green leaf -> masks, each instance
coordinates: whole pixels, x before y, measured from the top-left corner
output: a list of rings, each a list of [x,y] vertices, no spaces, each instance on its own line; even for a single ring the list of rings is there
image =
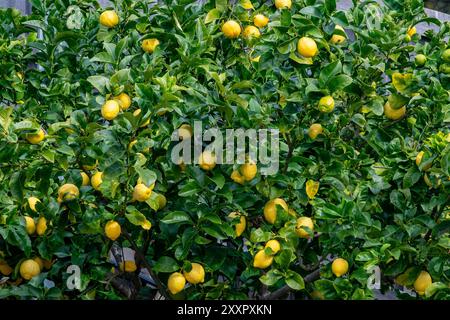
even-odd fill
[[[327,87],[330,91],[331,92],[335,92],[339,90],[343,89],[351,84],[353,81],[351,77],[343,74],[339,75],[331,78],[327,83]]]
[[[192,220],[188,214],[182,211],[173,211],[164,216],[165,217],[161,219],[161,222],[168,224],[182,224],[187,223],[192,224]]]
[[[286,283],[291,289],[296,290],[301,290],[305,288],[305,286],[303,278],[301,275],[291,270],[290,269],[287,273],[285,281],[286,281]]]
[[[289,56],[290,59],[300,64],[308,65],[312,65],[313,63],[313,62],[312,58],[305,58],[298,55],[297,54],[296,52],[291,52]]]
[[[221,11],[219,9],[215,8],[211,10],[207,13],[207,14],[205,18],[205,24],[207,24],[216,20],[219,19],[220,15],[221,15]]]
[[[161,256],[158,260],[153,267],[153,270],[158,273],[160,272],[163,273],[170,273],[178,271],[180,268],[176,260],[170,257],[166,256]]]
[[[12,107],[6,107],[8,108],[4,108],[0,109],[0,124],[4,130],[5,131],[7,132],[10,125],[12,121],[11,116],[13,109]]]
[[[259,278],[262,283],[267,286],[272,286],[277,283],[281,278],[282,280],[282,274],[276,269],[271,269],[265,274]]]
[[[87,80],[92,86],[98,90],[100,94],[105,94],[107,89],[109,92],[110,88],[110,81],[107,77],[103,76],[91,76],[87,78]]]

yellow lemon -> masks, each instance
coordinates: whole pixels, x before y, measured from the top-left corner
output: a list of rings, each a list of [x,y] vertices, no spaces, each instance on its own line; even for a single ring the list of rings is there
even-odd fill
[[[40,257],[36,257],[32,260],[35,261],[37,264],[38,262],[39,268],[40,266],[40,270],[41,272],[44,268],[44,262]]]
[[[182,124],[178,129],[178,134],[181,139],[182,140],[189,139],[191,138],[193,134],[193,130],[191,126],[188,124]]]
[[[120,106],[118,102],[114,100],[109,100],[105,102],[105,103],[101,108],[101,113],[104,119],[111,121],[112,120],[116,118],[120,111]]]
[[[43,141],[45,137],[45,132],[41,129],[35,134],[27,134],[25,137],[28,142],[32,144],[38,144]]]
[[[306,227],[308,228],[312,231],[314,231],[314,225],[312,219],[308,217],[299,217],[297,220],[296,230],[295,230],[298,237],[307,239],[308,238],[310,237],[309,233],[302,227]]]
[[[115,11],[113,10],[107,10],[101,13],[99,20],[101,22],[99,23],[106,27],[111,28],[115,26],[119,23],[119,17]]]
[[[416,34],[416,28],[417,27],[414,26],[410,27],[407,31],[407,35],[409,35],[411,37]]]
[[[168,284],[167,285],[170,292],[174,295],[182,291],[184,288],[186,281],[185,277],[180,273],[179,272],[175,272],[170,275],[168,280]]]
[[[292,5],[292,1],[290,0],[276,0],[274,1],[276,9],[283,9],[287,8],[290,9]]]
[[[384,106],[384,115],[389,119],[394,120],[398,120],[402,118],[406,113],[406,106],[404,106],[398,109],[394,109],[391,107],[389,102],[386,102]]]
[[[37,198],[32,196],[27,199],[28,200],[28,204],[31,210],[35,212],[37,212],[35,207],[37,202],[39,202],[41,201]]]
[[[283,210],[288,211],[288,206],[286,202],[282,199],[280,198],[276,198],[267,202],[264,208],[264,216],[266,221],[271,224],[274,224],[276,220],[277,214],[277,206],[281,206]]]
[[[100,186],[101,185],[103,181],[102,180],[103,172],[97,171],[91,178],[91,185],[95,190],[99,190]]]
[[[194,284],[203,283],[204,281],[205,273],[204,269],[202,265],[197,263],[191,263],[192,268],[191,271],[187,272],[184,269],[183,274],[185,278],[189,283]]]
[[[273,262],[273,256],[269,255],[266,254],[264,249],[263,249],[259,251],[258,251],[254,258],[253,263],[253,267],[261,269],[264,269],[270,266]]]
[[[225,37],[233,39],[238,37],[239,36],[241,32],[241,28],[239,24],[235,21],[234,20],[230,20],[226,22],[225,22],[222,27],[221,29]]]
[[[243,36],[248,39],[257,38],[261,36],[260,32],[258,28],[254,26],[248,26],[244,29]]]
[[[36,231],[37,235],[42,236],[45,232],[47,229],[47,221],[45,217],[40,217],[38,220],[36,227]]]
[[[254,16],[253,22],[256,27],[262,28],[266,26],[269,22],[269,18],[265,16],[262,14],[258,14]]]
[[[33,218],[32,218],[28,216],[24,216],[25,221],[26,225],[26,230],[29,235],[30,235],[34,234],[36,230],[36,226]]]
[[[338,258],[334,260],[331,267],[332,269],[333,274],[337,277],[341,277],[343,275],[348,272],[349,267],[348,263],[345,259],[341,258]]]
[[[316,44],[315,40],[309,37],[303,37],[301,38],[300,38],[297,45],[297,49],[298,53],[304,57],[309,58],[314,57],[318,52],[317,44]]]
[[[432,283],[432,279],[429,273],[425,271],[421,271],[421,272],[418,277],[415,281],[414,284],[414,288],[416,292],[420,295],[424,295],[426,290]]]
[[[86,186],[90,185],[90,179],[88,175],[84,172],[81,171],[80,173],[82,180],[82,186]]]
[[[141,46],[144,51],[148,53],[153,53],[156,48],[160,43],[158,39],[152,38],[150,39],[146,39],[142,41],[142,45]]]
[[[130,272],[134,272],[137,270],[137,266],[135,262],[130,260],[126,260],[125,262],[121,262],[119,266],[120,271]]]
[[[79,196],[79,191],[78,187],[73,184],[65,184],[59,188],[58,193],[58,201],[60,202],[65,201],[69,201],[73,200]]]
[[[236,237],[240,237],[245,230],[246,226],[246,219],[244,215],[242,215],[238,212],[232,212],[227,216],[232,219],[239,217],[240,217],[239,224],[238,222],[235,226],[235,231]]]
[[[243,176],[240,174],[238,170],[233,170],[233,171],[230,176],[233,181],[239,184],[244,184],[245,180]]]
[[[308,135],[312,140],[316,139],[318,135],[323,133],[323,129],[321,125],[322,124],[315,123],[311,125],[308,130]]]
[[[318,107],[319,111],[324,113],[328,113],[333,111],[335,106],[335,102],[332,96],[323,96],[319,101]]]
[[[125,93],[122,93],[115,97],[115,98],[119,103],[120,109],[122,110],[126,110],[130,107],[132,102],[130,97],[129,95]]]
[[[31,259],[30,259],[23,261],[20,267],[19,271],[22,278],[26,280],[29,280],[35,276],[39,275],[40,273],[40,267],[38,263]]]
[[[207,171],[211,170],[215,167],[216,163],[216,159],[215,154],[209,151],[205,151],[200,155],[199,160],[199,165],[202,169]]]
[[[346,38],[347,37],[337,34],[333,34],[330,41],[334,44],[340,44],[344,42],[345,42]],[[335,30],[340,30],[345,33],[344,29],[340,25],[336,25]]]
[[[255,177],[257,173],[257,165],[254,163],[245,163],[240,167],[240,171],[242,175],[242,176],[246,181],[250,181],[255,178]]]
[[[317,193],[319,189],[320,183],[313,180],[308,180],[306,183],[306,193],[309,199],[313,199]]]
[[[138,201],[140,202],[144,202],[150,198],[152,191],[152,189],[148,187],[144,184],[142,183],[138,183],[134,188],[133,195],[133,199]]]
[[[119,223],[115,221],[112,220],[107,222],[104,228],[105,233],[108,238],[114,241],[115,240],[120,237],[121,231],[121,227]]]
[[[274,240],[270,240],[266,243],[265,248],[271,248],[272,251],[274,255],[280,251],[281,250],[281,246],[279,242],[280,241]]]

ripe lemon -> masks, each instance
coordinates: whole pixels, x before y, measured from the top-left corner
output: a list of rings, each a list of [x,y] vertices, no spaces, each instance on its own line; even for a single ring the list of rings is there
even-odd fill
[[[244,215],[242,215],[238,212],[232,212],[227,216],[232,219],[239,217],[240,217],[240,222],[235,225],[235,233],[236,237],[240,237],[245,230],[246,226],[246,219]]]
[[[447,49],[442,53],[442,57],[441,55],[443,61],[446,62],[450,63],[450,49]]]
[[[105,10],[100,16],[99,20],[101,25],[105,26],[106,27],[111,28],[115,26],[119,23],[119,17],[115,11],[113,10]]]
[[[28,142],[32,144],[38,144],[43,141],[45,137],[45,133],[42,128],[37,132],[39,133],[33,134],[27,134],[25,137]]]
[[[32,260],[35,261],[37,264],[38,262],[39,268],[40,266],[40,270],[41,272],[44,268],[44,262],[40,257],[36,257]]]
[[[254,16],[253,22],[256,27],[262,28],[266,26],[269,22],[269,18],[265,16],[262,14],[258,14]]]
[[[107,222],[104,228],[105,233],[108,238],[114,241],[115,240],[120,237],[121,231],[121,227],[119,223],[115,221],[112,220]]]
[[[312,139],[314,140],[319,134],[323,133],[323,129],[321,125],[322,124],[315,123],[313,124],[312,124],[308,130],[308,136]]]
[[[330,41],[334,44],[340,44],[346,41],[346,37],[339,34],[333,34]],[[338,25],[336,25],[335,28],[335,30],[340,30],[345,33],[345,31],[342,26]]]
[[[230,176],[233,181],[239,184],[244,184],[245,182],[245,181],[244,177],[240,174],[238,170],[234,170],[231,175],[232,176]]]
[[[3,274],[5,276],[9,276],[13,271],[14,270],[10,267],[6,261],[0,260],[0,274]]]
[[[47,221],[45,217],[40,217],[38,220],[36,227],[36,231],[37,235],[42,236],[45,232],[47,229]]]
[[[276,220],[277,214],[277,206],[281,206],[287,213],[288,211],[288,206],[286,202],[283,199],[279,198],[274,198],[276,199],[269,200],[266,204],[264,208],[264,216],[266,221],[271,224],[274,224]]]
[[[170,292],[174,295],[182,291],[184,288],[186,281],[185,277],[180,273],[179,272],[175,272],[170,275],[168,280],[168,284],[167,285]]]
[[[30,259],[23,261],[20,267],[19,271],[22,278],[26,280],[29,280],[35,276],[39,275],[40,273],[40,267],[38,263],[31,259]]]
[[[292,5],[292,1],[290,0],[276,0],[274,1],[276,9],[286,9],[284,8],[290,9]]]
[[[119,266],[120,271],[131,272],[135,272],[137,270],[137,266],[135,262],[130,260],[126,260],[125,262],[121,262]],[[125,269],[124,267],[125,264]]]
[[[427,60],[427,57],[426,56],[422,54],[417,54],[415,58],[415,62],[416,66],[420,67],[424,66]]]
[[[415,281],[414,284],[414,288],[416,292],[420,295],[424,295],[426,290],[432,283],[432,279],[429,273],[425,271],[421,271],[421,272],[418,277]]]
[[[251,39],[260,37],[260,32],[258,28],[254,26],[247,26],[244,30],[243,34],[244,38]]]
[[[142,45],[141,46],[144,51],[148,53],[153,53],[156,48],[160,43],[158,39],[152,38],[150,39],[146,39],[142,41]]]
[[[300,38],[297,45],[297,49],[298,53],[304,57],[309,58],[314,57],[318,52],[317,44],[316,44],[315,40],[309,37],[303,37],[301,38]]]
[[[324,113],[328,113],[334,110],[335,104],[334,100],[332,96],[323,96],[319,101],[318,107],[319,111]]]
[[[251,162],[252,163],[247,163],[243,164],[240,168],[240,173],[241,171],[242,176],[246,181],[250,181],[255,178],[255,177],[257,173],[257,166],[256,164]]]
[[[216,159],[215,154],[209,151],[205,151],[200,155],[199,160],[199,164],[202,169],[207,171],[211,170],[215,167],[216,163]]]
[[[102,179],[103,172],[97,171],[91,178],[91,185],[95,190],[99,190],[100,186],[102,183],[103,182]]]
[[[204,269],[202,265],[197,263],[191,263],[192,268],[191,271],[187,272],[184,269],[183,274],[185,278],[189,283],[194,284],[203,283],[204,281],[205,273]]]
[[[65,184],[59,188],[58,193],[58,202],[66,201],[70,201],[73,200],[79,196],[79,191],[78,187],[73,184]]]
[[[29,235],[30,235],[34,234],[36,230],[36,226],[33,218],[32,218],[28,216],[24,216],[25,221],[26,225],[26,230]]]
[[[149,186],[146,185],[149,189],[153,191],[153,190],[155,186],[156,182],[153,183]],[[143,182],[143,180],[139,177],[137,181],[137,184],[142,184]]]
[[[349,267],[348,263],[345,259],[341,258],[338,258],[334,260],[331,267],[332,269],[333,274],[337,277],[341,277],[343,275],[348,272]]]
[[[80,172],[80,174],[82,178],[82,186],[86,186],[90,185],[90,179],[88,175],[84,172]]]
[[[281,246],[279,242],[280,241],[274,240],[270,240],[266,243],[265,248],[269,248],[270,247],[272,251],[273,256],[281,250]]]
[[[182,140],[189,139],[191,138],[193,134],[193,130],[191,126],[188,124],[182,124],[178,129],[178,134],[181,139]]]
[[[120,109],[122,110],[126,110],[130,107],[132,102],[130,97],[129,95],[125,93],[122,93],[115,97],[115,98],[119,103]]]
[[[391,107],[389,102],[386,102],[384,106],[384,113],[387,118],[393,120],[398,120],[402,118],[406,113],[406,106],[404,106],[398,109],[394,109]]]
[[[144,184],[142,183],[138,183],[134,188],[133,195],[133,199],[138,201],[140,202],[144,202],[150,198],[152,191],[152,189],[148,187]]]
[[[222,29],[221,29],[225,37],[232,39],[236,38],[240,35],[241,31],[241,27],[240,26],[237,22],[233,20],[229,20],[223,24]]]
[[[114,100],[109,100],[105,102],[105,103],[101,108],[101,113],[104,119],[111,121],[112,120],[116,118],[120,111],[120,106],[118,102]]]
[[[417,27],[414,26],[410,27],[407,31],[407,35],[409,35],[411,37],[416,34],[416,28]]]
[[[157,200],[158,202],[158,208],[159,210],[164,208],[166,206],[167,202],[167,201],[166,197],[162,194],[158,194]]]
[[[312,231],[314,231],[314,225],[312,219],[308,217],[299,217],[297,220],[296,230],[295,230],[298,237],[303,238],[308,238],[310,237],[309,233],[302,227],[307,227]]]
[[[37,202],[41,202],[40,201],[38,198],[32,196],[27,199],[28,203],[29,206],[32,211],[37,212],[36,207],[35,207]]]
[[[264,249],[263,249],[259,251],[258,251],[254,258],[253,265],[253,267],[261,269],[264,269],[270,266],[273,262],[273,256],[268,255],[266,254]]]

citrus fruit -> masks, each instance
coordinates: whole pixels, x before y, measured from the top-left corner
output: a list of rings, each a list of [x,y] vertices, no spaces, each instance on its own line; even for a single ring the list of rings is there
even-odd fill
[[[298,237],[303,238],[309,238],[310,236],[310,234],[302,227],[306,227],[309,228],[312,232],[314,229],[314,225],[312,219],[308,217],[299,217],[297,220],[296,228],[295,230]]]
[[[264,208],[264,216],[266,221],[271,224],[274,224],[276,220],[277,214],[277,207],[280,206],[284,211],[288,212],[288,206],[286,202],[283,199],[279,198],[274,198],[276,199],[269,200],[266,204]]]
[[[333,34],[330,41],[334,44],[340,44],[344,42],[345,42],[346,38],[345,36],[338,34]],[[336,25],[335,28],[335,30],[339,30],[345,33],[345,31],[342,26],[338,25]]]
[[[322,124],[315,123],[311,125],[308,130],[308,135],[312,140],[316,139],[319,134],[323,133],[323,129],[321,125]]]
[[[333,274],[337,277],[341,277],[343,275],[348,272],[349,267],[348,263],[345,259],[341,258],[338,258],[334,260],[331,267],[332,269]]]
[[[261,249],[263,250],[258,251],[254,258],[253,263],[253,267],[261,269],[264,269],[270,266],[273,262],[273,256],[269,255],[266,254],[264,249]]]
[[[242,215],[238,212],[231,212],[228,216],[229,218],[234,219],[240,216],[239,223],[235,224],[235,233],[236,237],[240,237],[245,230],[246,226],[246,219],[244,215]]]
[[[122,93],[115,97],[115,98],[119,103],[120,109],[122,110],[126,110],[130,107],[132,102],[130,97],[129,95],[125,93]]]
[[[22,278],[26,280],[29,280],[35,276],[39,275],[40,273],[40,267],[38,263],[31,259],[27,259],[29,260],[26,260],[21,263],[19,271]]]
[[[102,181],[103,172],[97,171],[93,176],[92,174],[91,181],[91,185],[95,190],[99,190],[101,183],[102,185],[103,179]]]
[[[207,171],[211,170],[215,167],[216,163],[216,159],[215,154],[209,151],[205,151],[200,155],[199,160],[199,165],[202,169]]]
[[[271,248],[272,252],[274,255],[280,251],[281,250],[281,246],[279,242],[280,241],[274,240],[270,240],[265,244],[265,248]]]
[[[244,180],[249,181],[255,178],[255,177],[257,173],[257,166],[255,163],[249,162],[251,163],[246,163],[241,166],[240,169],[240,173],[241,173]]]
[[[204,269],[202,265],[197,263],[191,263],[192,269],[188,272],[184,270],[183,274],[185,278],[189,283],[193,284],[204,283],[205,273]]]
[[[416,66],[422,67],[423,66],[424,66],[427,60],[426,56],[422,54],[417,54],[415,58],[415,62]]]
[[[35,207],[37,202],[39,202],[41,201],[37,198],[33,196],[27,199],[28,203],[29,206],[32,211],[37,212],[36,207]]]
[[[178,272],[177,272],[170,274],[167,285],[170,292],[170,293],[174,295],[182,291],[184,288],[186,281],[185,277],[180,273]]]
[[[426,290],[432,283],[432,279],[429,273],[425,271],[421,271],[414,283],[414,288],[416,292],[420,295],[424,295]]]
[[[42,236],[45,232],[47,229],[47,221],[45,217],[40,217],[36,225],[36,231],[37,235]]]
[[[404,106],[398,109],[394,109],[391,107],[389,102],[386,102],[384,106],[384,115],[389,119],[394,120],[398,120],[402,118],[406,113],[406,106]]]
[[[254,16],[253,22],[256,27],[262,28],[266,26],[269,22],[269,18],[265,16],[262,14],[258,14]]]
[[[144,184],[143,183],[139,183],[134,187],[133,194],[133,199],[138,201],[139,202],[144,202],[150,198],[152,191],[152,189],[148,187]]]
[[[115,100],[109,100],[105,102],[105,103],[101,108],[101,113],[104,119],[111,121],[112,120],[116,118],[120,111],[120,107],[119,103]]]
[[[229,20],[223,24],[222,29],[221,29],[225,37],[232,39],[239,37],[239,36],[241,32],[241,28],[239,24],[235,21],[233,20]]]
[[[335,104],[334,100],[332,96],[323,96],[319,101],[318,108],[320,112],[327,113],[328,113],[334,110]]]
[[[317,44],[316,44],[315,40],[309,37],[303,37],[301,38],[300,38],[297,45],[297,49],[298,53],[304,57],[309,58],[314,57],[318,52]]]
[[[230,177],[235,182],[239,184],[244,184],[245,182],[245,181],[244,177],[240,174],[238,170],[233,170]]]
[[[150,39],[146,39],[142,41],[142,45],[141,46],[144,51],[148,53],[153,53],[156,48],[160,43],[158,39],[152,38]]]
[[[254,26],[248,26],[244,28],[243,34],[244,38],[250,39],[255,38],[257,38],[261,36],[260,32],[258,28]]]
[[[82,186],[86,186],[90,185],[90,179],[88,175],[84,172],[81,171],[80,173],[82,180]]]
[[[27,134],[25,137],[27,141],[31,144],[38,144],[43,141],[45,137],[45,133],[43,129],[41,129],[35,134]]]
[[[59,188],[58,193],[58,198],[59,202],[64,201],[69,201],[73,200],[79,196],[79,191],[78,187],[73,184],[65,184]]]
[[[134,272],[137,270],[137,266],[135,262],[130,260],[126,260],[126,261],[120,263],[119,266],[120,271],[124,272]]]
[[[100,24],[108,28],[111,28],[115,26],[119,23],[119,17],[115,11],[113,10],[107,10],[101,13],[100,18],[99,17]]]
[[[119,223],[115,221],[112,220],[107,222],[104,228],[105,233],[108,238],[114,241],[115,240],[120,237],[121,231],[121,227]]]
[[[30,235],[34,234],[36,230],[36,226],[33,218],[29,217],[30,216],[25,216],[24,219],[25,219],[26,229],[27,233]]]
[[[290,9],[292,5],[292,1],[290,0],[276,0],[274,1],[276,9],[286,9],[284,8]]]

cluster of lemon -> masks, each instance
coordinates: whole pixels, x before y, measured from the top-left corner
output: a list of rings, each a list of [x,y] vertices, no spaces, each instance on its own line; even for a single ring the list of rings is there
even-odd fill
[[[198,263],[191,263],[191,270],[189,271],[183,270],[181,274],[181,272],[175,272],[170,275],[168,279],[167,286],[170,293],[174,295],[182,291],[185,287],[186,281],[194,285],[204,282],[205,275],[205,271],[202,265]]]

